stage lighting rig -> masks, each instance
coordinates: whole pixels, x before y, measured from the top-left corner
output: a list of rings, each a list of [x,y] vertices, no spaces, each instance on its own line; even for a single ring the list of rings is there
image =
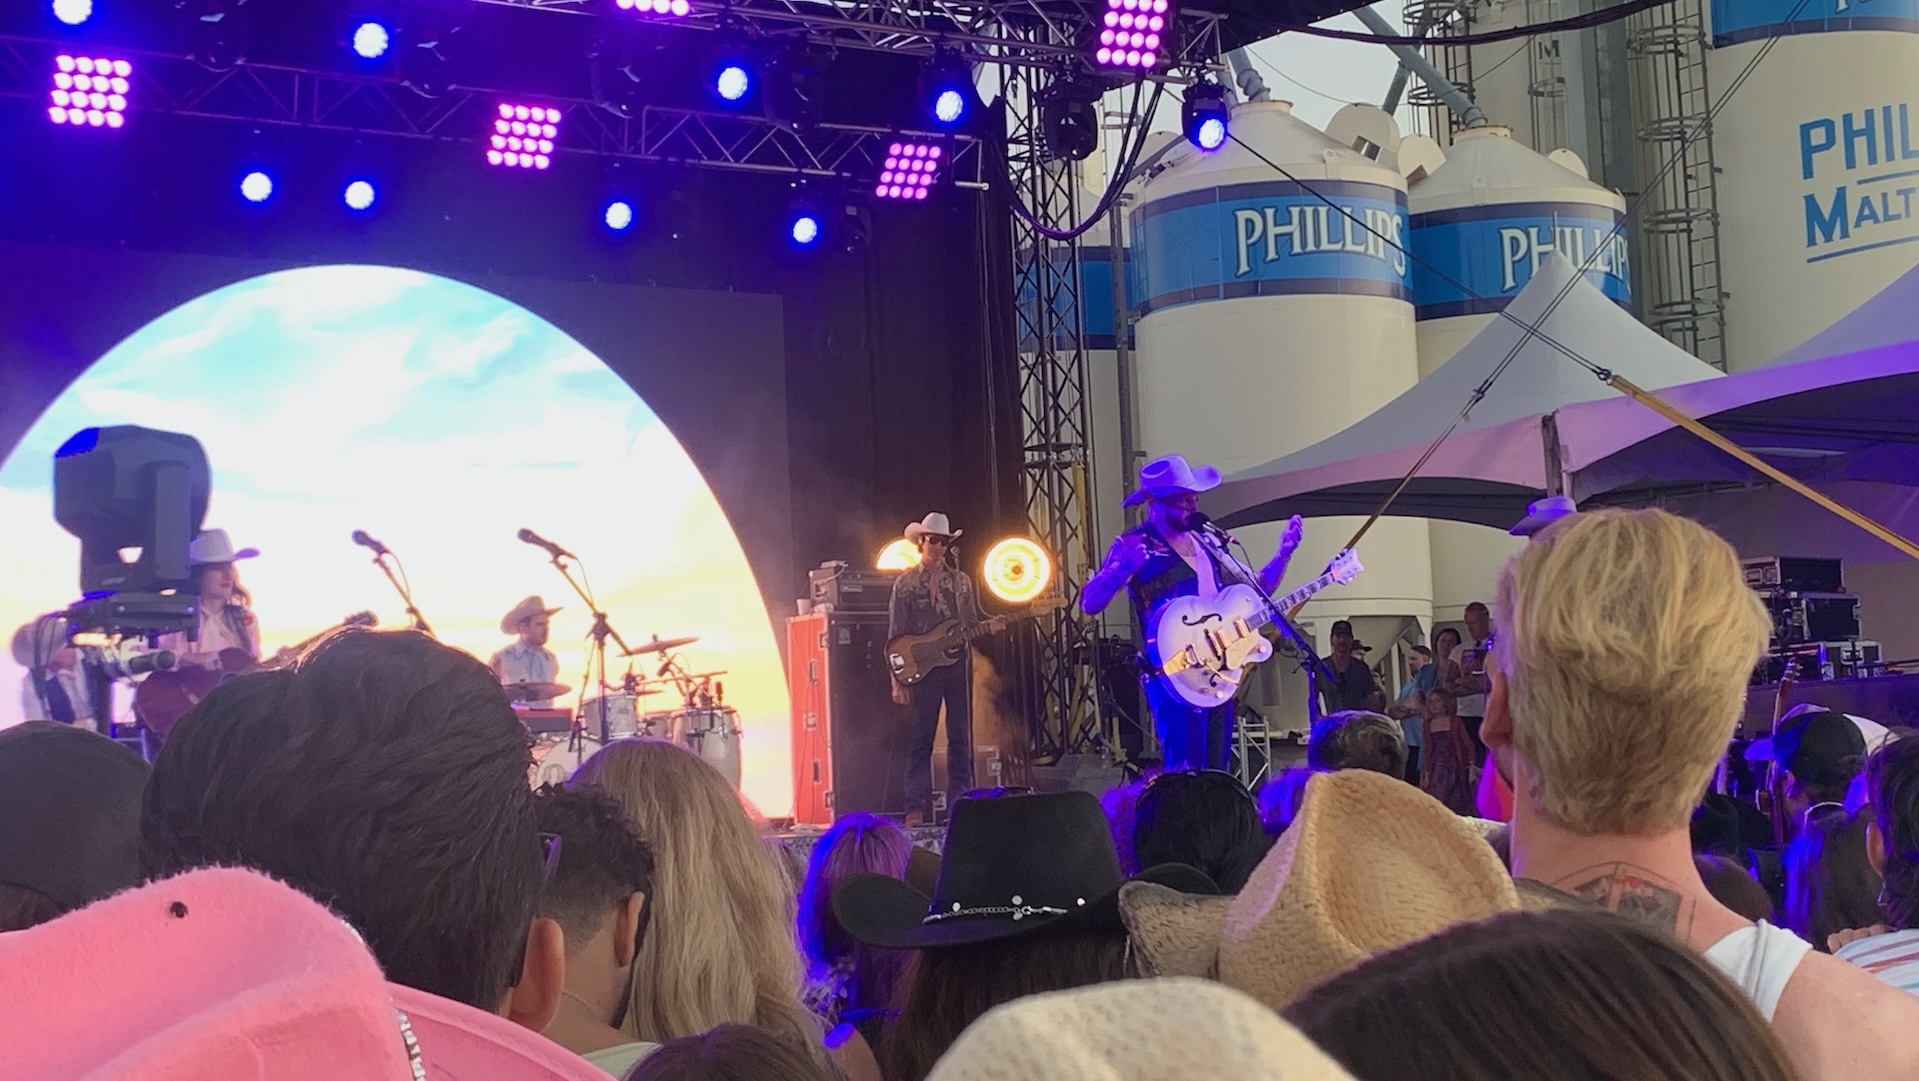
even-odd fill
[[[71,26],[80,26],[89,20],[93,14],[94,5],[92,0],[51,0],[51,10],[54,17],[62,23]]]
[[[1206,81],[1193,84],[1185,92],[1182,108],[1182,129],[1187,139],[1200,150],[1209,152],[1219,149],[1226,141],[1229,134],[1230,109],[1225,88],[1214,82]]]
[[[825,48],[808,44],[793,44],[776,49],[763,66],[762,97],[767,118],[798,131],[811,130],[824,118],[825,72],[832,60],[832,53]]]
[[[736,28],[729,27],[721,30],[708,56],[707,85],[716,100],[727,107],[742,108],[760,83],[760,59],[743,33]]]
[[[258,205],[267,201],[273,194],[274,184],[269,174],[261,170],[256,169],[245,174],[239,186],[243,198],[249,203]]]
[[[130,61],[101,56],[73,55],[62,53],[55,58],[48,116],[54,123],[83,127],[121,128],[124,124],[132,70]]]
[[[544,170],[551,167],[562,113],[557,107],[534,104],[503,102],[497,108],[485,153],[487,163],[497,166]]]
[[[879,199],[925,201],[948,159],[948,149],[941,141],[911,136],[898,136],[889,141],[873,195]]]
[[[618,13],[659,18],[682,18],[691,14],[690,0],[613,0],[613,5]]]
[[[990,592],[1005,603],[1020,604],[1032,601],[1045,592],[1052,579],[1052,562],[1046,550],[1034,541],[1023,537],[1012,537],[1001,540],[990,549],[983,563],[983,578]]]
[[[245,60],[247,53],[248,21],[252,12],[248,0],[174,0],[174,6],[188,44],[189,57],[213,72],[230,70]]]
[[[1101,24],[1094,36],[1091,58],[1099,68],[1132,74],[1144,74],[1156,69],[1169,53],[1167,38],[1173,31],[1178,6],[1172,0],[1105,0]]]
[[[1095,81],[1061,76],[1040,92],[1042,138],[1049,153],[1056,158],[1076,161],[1085,159],[1098,147],[1100,138],[1098,104],[1104,87]]]
[[[971,65],[961,57],[946,54],[937,56],[921,72],[920,93],[927,115],[943,126],[950,127],[961,124],[977,97]]]
[[[56,451],[54,462],[54,516],[59,525],[81,541],[80,588],[87,598],[70,613],[75,630],[171,630],[191,626],[197,602],[190,596],[173,599],[193,586],[187,548],[204,519],[210,494],[210,469],[202,446],[190,436],[129,426],[84,429],[71,437]]]

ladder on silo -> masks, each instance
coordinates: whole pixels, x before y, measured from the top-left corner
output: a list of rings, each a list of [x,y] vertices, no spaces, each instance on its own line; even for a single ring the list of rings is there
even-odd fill
[[[1528,36],[1522,43],[1528,54],[1528,93],[1531,127],[1531,147],[1542,154],[1566,145],[1565,83],[1560,34]],[[1561,0],[1526,0],[1526,23],[1537,24],[1553,21],[1562,16]]]
[[[1466,46],[1448,46],[1446,38],[1470,33],[1472,0],[1404,0],[1402,18],[1409,36],[1424,37],[1429,44],[1425,47],[1448,80],[1465,92],[1469,98],[1474,96],[1471,48]],[[1420,80],[1414,80],[1406,94],[1408,104],[1422,108],[1427,116],[1426,126],[1432,137],[1444,145],[1451,145],[1453,134],[1463,125],[1443,100]]]
[[[1639,215],[1639,264],[1633,285],[1642,300],[1642,318],[1650,327],[1697,357],[1723,370],[1726,366],[1724,297],[1721,286],[1715,162],[1712,149],[1711,102],[1706,73],[1707,33],[1700,0],[1678,0],[1631,16],[1627,32],[1629,63],[1633,71],[1633,105],[1642,191]]]

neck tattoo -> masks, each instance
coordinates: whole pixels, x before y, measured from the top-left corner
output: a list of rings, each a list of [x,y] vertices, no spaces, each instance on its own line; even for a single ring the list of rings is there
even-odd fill
[[[1686,897],[1677,884],[1646,868],[1623,862],[1614,862],[1581,869],[1560,878],[1551,884],[1584,900],[1637,921],[1663,929],[1683,938],[1690,932],[1697,902]]]

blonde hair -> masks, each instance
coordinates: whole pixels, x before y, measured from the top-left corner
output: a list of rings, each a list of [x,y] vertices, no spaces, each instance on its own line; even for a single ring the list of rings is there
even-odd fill
[[[1659,510],[1604,510],[1563,518],[1537,535],[1504,566],[1496,592],[1494,660],[1505,680],[1515,751],[1530,766],[1532,805],[1550,821],[1578,833],[1646,835],[1683,827],[1732,735],[1755,662],[1767,644],[1770,622],[1758,598],[1746,585],[1732,546],[1698,524]]]
[[[799,998],[801,967],[795,933],[793,897],[755,822],[728,781],[706,760],[675,745],[652,739],[625,739],[606,746],[580,766],[568,785],[597,784],[617,799],[655,852],[656,864],[646,935],[637,956],[623,1030],[638,1040],[655,1042],[702,1033],[726,1023],[746,1024],[809,1044],[815,1043]]]

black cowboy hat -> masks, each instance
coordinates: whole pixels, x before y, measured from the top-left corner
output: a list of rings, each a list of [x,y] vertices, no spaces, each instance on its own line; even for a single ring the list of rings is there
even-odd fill
[[[1160,865],[1127,880],[1119,866],[1108,823],[1097,799],[1084,792],[964,800],[955,805],[932,897],[888,875],[851,875],[832,892],[833,912],[847,932],[864,943],[885,948],[926,948],[984,942],[1037,933],[1126,933],[1118,909],[1119,890],[1128,881],[1150,881],[1189,893],[1216,894],[1216,885],[1198,869],[1176,864]]]

